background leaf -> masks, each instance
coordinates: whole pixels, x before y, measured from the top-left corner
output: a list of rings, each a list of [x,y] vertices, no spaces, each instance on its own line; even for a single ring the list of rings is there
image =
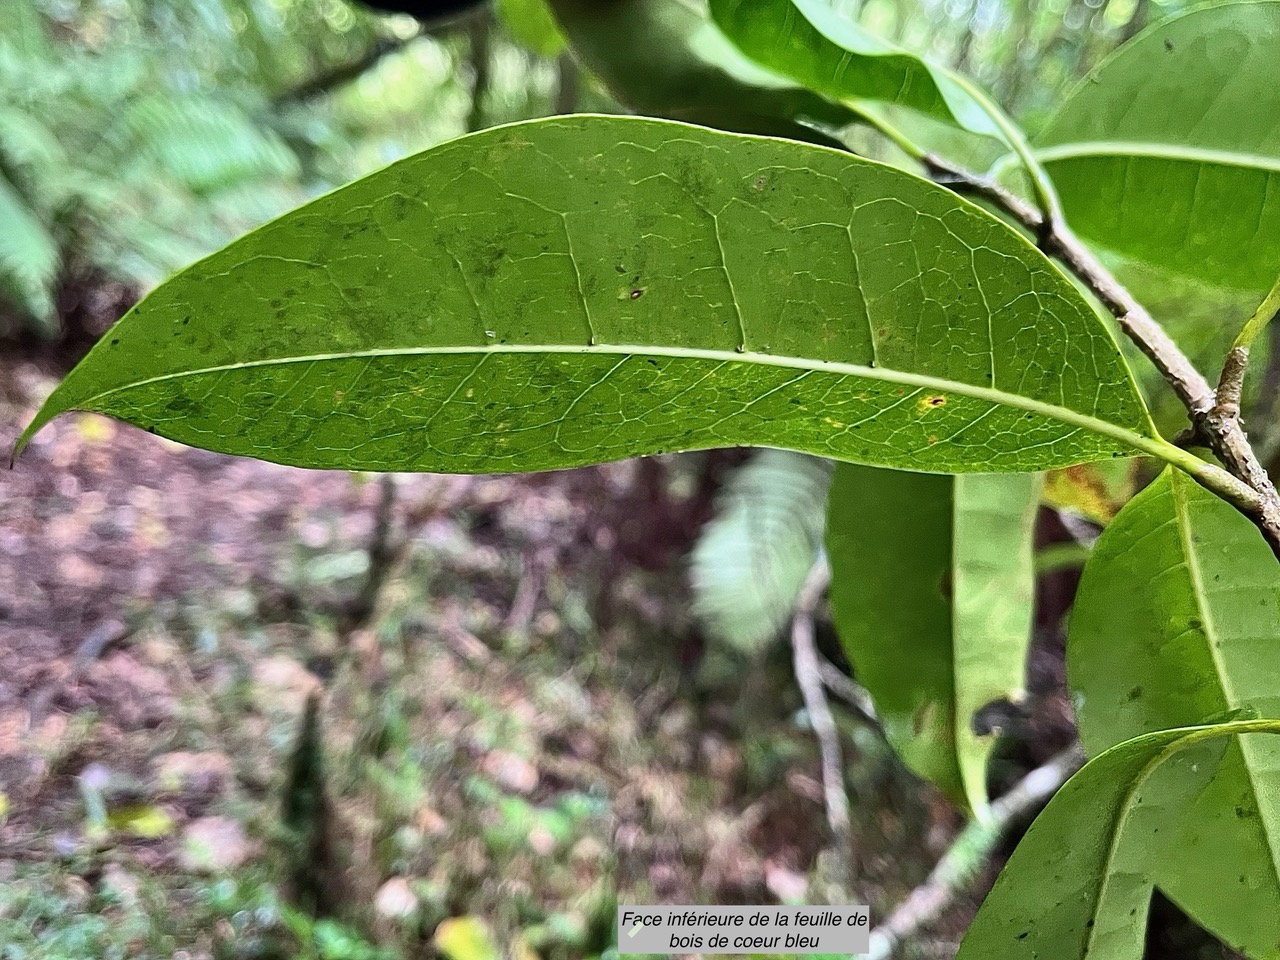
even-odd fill
[[[731,135],[650,120],[576,116],[487,130],[411,158],[294,211],[182,273],[136,307],[60,385],[24,435],[72,407],[107,413],[185,443],[292,464],[350,469],[480,472],[551,469],[664,451],[744,444],[779,446],[849,460],[934,471],[1023,471],[1121,455],[1133,447],[1152,448],[1147,417],[1113,339],[1077,291],[1022,236],[947,191],[888,167],[809,145]]]
[[[1136,960],[1144,956],[1146,917],[1153,888],[1153,871],[1169,849],[1174,849],[1185,806],[1210,777],[1214,762],[1228,744],[1227,737],[1280,733],[1280,721],[1251,720],[1152,733],[1111,748],[1088,763],[1059,790],[1018,845],[965,936],[957,960],[984,960],[991,957],[1027,960]],[[1151,775],[1167,767],[1177,767],[1183,775],[1156,779]],[[1196,870],[1214,852],[1193,858]],[[1186,866],[1189,851],[1176,849]]]
[[[827,493],[832,473],[832,462],[781,450],[762,450],[733,474],[719,495],[716,516],[704,526],[691,557],[690,577],[694,595],[694,612],[711,634],[744,652],[754,652],[775,638],[793,611],[799,592],[821,549]]]
[[[1083,574],[1070,626],[1068,663],[1082,740],[1090,755],[1146,732],[1199,723],[1241,708],[1269,717],[1280,715],[1280,567],[1254,527],[1228,505],[1176,472],[1166,471],[1122,510],[1099,540]],[[1229,745],[1192,798],[1177,855],[1156,873],[1160,887],[1201,924],[1254,957],[1280,956],[1280,742],[1252,737]],[[1193,871],[1185,868],[1188,851],[1204,851]],[[1156,773],[1153,783],[1181,773],[1173,769]]]
[[[1040,481],[1036,475],[942,477],[842,465],[837,469],[830,499],[827,544],[832,570],[831,602],[837,629],[856,675],[872,697],[891,742],[912,769],[979,813],[986,807],[986,763],[995,737],[977,735],[971,726],[975,713],[994,700],[1021,696],[1033,612],[1033,532]]]
[[[547,0],[497,0],[495,9],[513,38],[541,57],[557,57],[565,47],[566,41]]]
[[[1267,0],[1210,6],[1157,24],[1107,58],[1080,84],[1034,141],[1059,191],[1068,220],[1083,237],[1117,255],[1197,282],[1261,297],[1274,280],[1280,256],[1280,123],[1272,106],[1280,83],[1280,61],[1274,54],[1280,39],[1280,3]],[[1159,283],[1143,284],[1137,275],[1139,295],[1160,294]]]
[[[822,0],[710,0],[711,14],[727,36],[753,60],[836,101],[854,103],[861,101],[907,107],[930,117],[956,124],[969,132],[1002,139],[1002,133],[985,108],[954,74],[879,38]]]
[[[837,127],[856,121],[855,114],[743,56],[710,20],[704,3],[685,0],[549,0],[577,56],[594,72],[617,99],[639,113],[702,124],[740,132],[782,136],[836,145],[835,141],[800,123],[806,120]]]

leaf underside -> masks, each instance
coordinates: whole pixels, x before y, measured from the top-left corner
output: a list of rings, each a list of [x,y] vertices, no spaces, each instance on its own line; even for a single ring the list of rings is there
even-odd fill
[[[125,317],[59,386],[22,439],[62,411],[82,409],[106,413],[191,445],[296,465],[349,469],[484,472],[542,470],[676,450],[733,445],[777,446],[839,459],[933,471],[1027,471],[1130,453],[1150,437],[1150,422],[1115,342],[1082,297],[1036,249],[990,215],[938,187],[896,170],[823,148],[634,118],[570,117],[500,127],[427,151],[319,199],[244,237],[164,284]]]
[[[856,675],[871,695],[891,743],[912,769],[974,812],[987,806],[986,767],[996,737],[973,731],[974,715],[994,700],[1020,696],[1031,627],[1034,580],[1032,541],[1040,481],[1037,475],[926,476],[844,465],[837,468],[829,501],[827,546],[833,573],[831,595],[834,622]]]
[[[1280,713],[1280,569],[1255,527],[1229,506],[1175,471],[1167,471],[1128,504],[1100,538],[1084,572],[1070,626],[1068,664],[1083,744],[1091,754],[1147,732],[1201,722],[1237,709],[1274,717]],[[1196,921],[1252,957],[1280,957],[1280,744],[1269,738],[1250,738],[1229,745],[1191,799],[1177,854],[1154,874],[1158,885]],[[1153,784],[1184,773],[1172,767],[1154,774]],[[1196,855],[1196,869],[1186,870],[1185,856]]]
[[[965,936],[957,960],[983,960],[992,956],[1017,960],[1139,960],[1143,955],[1147,912],[1160,864],[1177,857],[1185,869],[1199,870],[1218,851],[1190,851],[1179,844],[1181,824],[1197,792],[1205,789],[1225,750],[1237,740],[1254,740],[1280,733],[1280,721],[1252,720],[1157,732],[1120,744],[1093,759],[1058,791],[1020,842]],[[1218,892],[1227,898],[1237,895],[1238,883]],[[1170,768],[1177,768],[1172,776],[1160,775]]]

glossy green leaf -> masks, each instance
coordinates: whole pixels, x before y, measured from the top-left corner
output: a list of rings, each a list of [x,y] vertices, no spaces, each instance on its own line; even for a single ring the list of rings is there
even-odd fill
[[[1209,6],[1156,24],[1100,64],[1076,89],[1034,142],[1057,187],[1069,222],[1086,239],[1115,254],[1218,287],[1261,294],[1272,285],[1280,257],[1280,112],[1274,108],[1280,83],[1280,2],[1266,1]]]
[[[162,285],[118,324],[59,386],[24,436],[73,407],[113,415],[185,443],[292,464],[348,469],[483,472],[552,469],[666,451],[732,445],[778,446],[845,460],[942,472],[1035,470],[1159,447],[1116,343],[1077,291],[1018,234],[954,194],[902,172],[827,149],[636,118],[572,117],[518,124],[466,137],[395,164],[255,231]]]
[[[937,66],[864,30],[850,17],[840,13],[824,0],[710,0],[711,15],[729,38],[754,61],[836,101],[854,103],[878,103],[910,108],[930,117],[953,123],[971,132],[1004,139],[986,107],[962,79],[945,69]]]
[[[781,136],[835,145],[834,140],[803,124],[802,120],[837,128],[859,120],[853,112],[746,58],[711,22],[702,3],[685,0],[548,0],[579,59],[596,75],[619,101],[641,114],[691,122],[739,132]]]
[[[831,602],[836,627],[856,675],[871,695],[889,739],[910,767],[980,814],[986,806],[986,764],[995,736],[976,733],[972,722],[981,709],[996,699],[1020,699],[1032,622],[1034,582],[1033,531],[1041,479],[1033,474],[945,477],[842,465],[837,469],[829,501],[827,545],[832,571]]]
[[[1127,505],[1100,538],[1084,572],[1070,626],[1068,666],[1083,744],[1091,754],[1146,732],[1199,723],[1236,709],[1280,717],[1280,566],[1254,526],[1231,507],[1179,473],[1168,470]],[[1256,738],[1231,745],[1217,763],[1214,774],[1193,797],[1178,856],[1156,875],[1161,888],[1201,924],[1254,957],[1280,957],[1280,742]],[[1194,871],[1185,868],[1185,856],[1200,850]]]
[[[1203,789],[1226,746],[1245,735],[1251,740],[1280,732],[1280,721],[1249,720],[1157,732],[1117,745],[1092,760],[1058,791],[1016,848],[967,933],[957,960],[1138,960],[1144,956],[1145,922],[1159,864],[1170,856],[1179,856],[1188,873],[1201,869],[1218,851],[1190,851],[1178,846],[1179,829],[1197,788]],[[1241,884],[1218,891],[1225,900],[1235,896]],[[1171,778],[1154,776],[1169,767],[1180,772]]]

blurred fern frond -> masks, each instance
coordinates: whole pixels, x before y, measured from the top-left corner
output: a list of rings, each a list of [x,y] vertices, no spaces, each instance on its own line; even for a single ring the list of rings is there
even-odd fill
[[[833,466],[829,461],[781,450],[761,450],[732,476],[719,498],[716,516],[705,526],[691,556],[691,579],[694,595],[694,612],[711,635],[746,653],[761,649],[777,635],[792,613],[799,591],[820,550],[824,525],[825,504]]]
[[[54,319],[53,286],[58,270],[60,257],[57,242],[36,214],[30,210],[15,188],[0,174],[0,292],[16,303],[42,330],[48,330]]]

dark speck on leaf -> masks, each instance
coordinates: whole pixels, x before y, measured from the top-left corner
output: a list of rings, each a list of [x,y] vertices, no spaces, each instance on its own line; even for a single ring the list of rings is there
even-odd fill
[[[631,300],[636,300],[640,299],[643,295],[644,291],[641,289],[633,289],[629,295]]]
[[[1026,939],[1029,935],[1029,931],[1023,931],[1017,935],[1017,940],[1022,940]]]
[[[1170,39],[1165,39],[1164,43],[1165,51],[1172,52],[1174,48],[1174,42]]]
[[[110,341],[112,346],[117,345],[121,342],[119,338],[114,338]]]

